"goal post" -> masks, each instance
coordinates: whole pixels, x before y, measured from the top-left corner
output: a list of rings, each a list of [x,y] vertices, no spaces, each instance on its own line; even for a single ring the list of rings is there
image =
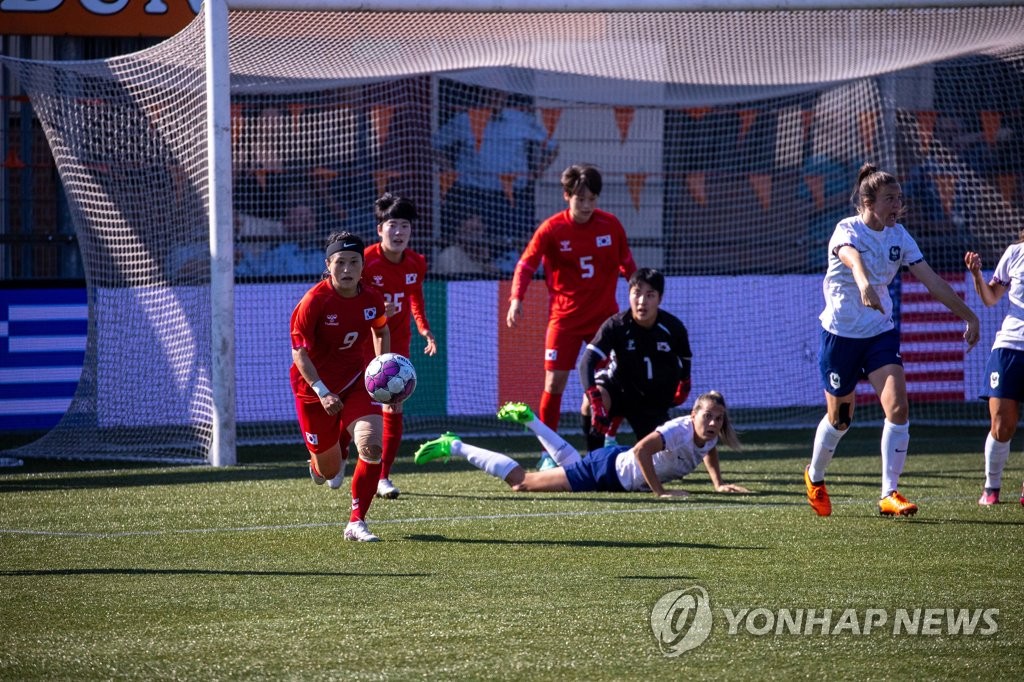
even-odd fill
[[[966,246],[982,251],[989,268],[1022,223],[1024,12],[1018,4],[980,2],[967,9],[943,0],[856,4],[819,2],[589,3],[585,9],[562,2],[379,2],[209,0],[202,17],[166,42],[134,54],[90,62],[37,62],[0,58],[28,91],[53,149],[83,253],[90,306],[86,366],[75,398],[60,425],[22,455],[154,458],[232,465],[238,442],[299,442],[288,383],[287,315],[321,271],[323,238],[345,228],[373,241],[372,201],[385,189],[412,197],[421,210],[412,245],[428,256],[427,312],[443,350],[433,359],[412,351],[421,382],[405,410],[409,434],[457,428],[499,430],[492,413],[503,400],[535,401],[541,390],[545,291],[539,280],[530,286],[524,328],[513,333],[502,324],[511,269],[536,223],[563,207],[558,172],[571,162],[596,162],[606,177],[600,204],[623,220],[638,263],[661,268],[669,278],[664,305],[688,324],[694,349],[694,391],[721,389],[745,426],[813,426],[822,411],[814,361],[824,246],[836,219],[849,211],[849,191],[859,163],[871,159],[896,172],[912,202],[907,223],[930,261],[969,300],[973,295],[957,262]],[[965,356],[954,323],[907,279],[897,291],[915,420],[981,422],[974,394],[984,368],[984,351]],[[452,163],[459,147],[501,162],[513,144],[487,138],[492,124],[521,134],[520,165],[471,171]],[[582,396],[573,377],[561,404],[567,429]],[[988,341],[1001,312],[984,312]]]

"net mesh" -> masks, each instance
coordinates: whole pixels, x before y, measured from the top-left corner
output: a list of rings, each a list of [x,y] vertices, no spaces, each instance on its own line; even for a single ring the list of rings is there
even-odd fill
[[[909,205],[905,222],[931,264],[961,292],[983,319],[983,346],[990,343],[1004,309],[984,310],[963,276],[962,252],[974,248],[990,269],[1022,224],[1024,8],[983,8],[783,12],[462,14],[306,12],[231,12],[230,19],[232,178],[234,208],[237,415],[240,441],[299,441],[289,384],[289,311],[322,272],[322,246],[328,233],[344,228],[376,241],[372,202],[384,189],[410,197],[420,209],[412,246],[428,256],[427,315],[443,350],[427,359],[414,333],[412,357],[420,375],[417,392],[406,406],[406,432],[499,427],[491,415],[504,400],[539,401],[547,294],[540,280],[528,289],[525,323],[512,332],[503,325],[512,267],[537,223],[565,207],[557,178],[566,164],[594,162],[605,175],[600,205],[624,222],[638,264],[661,268],[669,277],[664,305],[688,325],[694,352],[694,392],[722,390],[743,427],[814,425],[823,411],[815,358],[826,242],[837,220],[851,213],[849,196],[859,164],[870,160],[899,176]],[[107,60],[80,62],[3,61],[29,93],[57,161],[82,249],[90,313],[86,361],[77,394],[61,424],[22,455],[202,460],[211,444],[212,400],[204,43],[201,19],[153,49]],[[959,322],[907,274],[894,285],[914,420],[985,422],[979,392],[987,348],[965,355]],[[565,429],[582,396],[574,374],[562,402]]]

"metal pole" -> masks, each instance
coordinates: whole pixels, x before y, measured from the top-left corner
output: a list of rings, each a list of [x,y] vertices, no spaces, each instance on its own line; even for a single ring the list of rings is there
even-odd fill
[[[233,234],[232,223],[230,109],[230,72],[228,42],[228,8],[225,0],[205,0],[205,32],[208,147],[208,210],[210,242],[211,354],[211,376],[214,405],[212,439],[208,462],[215,467],[236,465],[236,403],[235,370]]]

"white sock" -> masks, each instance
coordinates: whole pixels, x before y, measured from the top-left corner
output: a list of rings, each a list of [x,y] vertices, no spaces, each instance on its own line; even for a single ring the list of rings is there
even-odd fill
[[[899,479],[905,464],[909,442],[909,422],[902,425],[897,425],[885,420],[881,440],[882,472],[882,482],[881,497],[885,497],[898,489]]]
[[[816,431],[812,452],[812,456],[808,473],[811,481],[816,482],[824,480],[827,467],[831,461],[838,443],[846,432],[837,429],[832,426],[826,414],[820,421]]]
[[[463,457],[474,466],[499,479],[504,481],[514,468],[520,466],[517,462],[504,454],[491,451],[459,441],[453,441],[451,449],[451,455]]]
[[[1001,478],[1003,469],[1008,459],[1011,443],[1010,441],[1004,442],[997,441],[990,432],[987,436],[984,450],[986,479],[985,484],[985,488],[999,489],[1001,486]]]
[[[535,416],[531,422],[526,425],[535,434],[547,453],[554,459],[557,464],[563,468],[580,461],[582,457],[574,447]]]

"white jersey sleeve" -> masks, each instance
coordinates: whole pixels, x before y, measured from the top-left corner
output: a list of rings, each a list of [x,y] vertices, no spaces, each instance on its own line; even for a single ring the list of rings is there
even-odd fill
[[[1024,243],[1017,243],[1009,246],[1000,259],[991,279],[1008,288],[1009,306],[1000,329],[996,335],[992,348],[1005,348],[1024,351]]]

